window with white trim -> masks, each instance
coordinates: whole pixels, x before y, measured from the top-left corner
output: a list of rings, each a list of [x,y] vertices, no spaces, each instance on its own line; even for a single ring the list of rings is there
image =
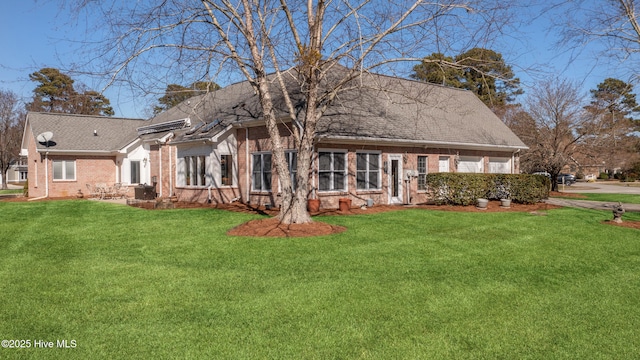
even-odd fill
[[[418,182],[418,190],[422,191],[427,190],[426,179],[426,177],[428,169],[428,157],[426,156],[418,156],[417,159]]]
[[[233,168],[232,155],[220,155],[221,178],[221,185],[226,186],[233,186],[233,174],[232,170]]]
[[[342,191],[346,190],[346,176],[347,172],[346,159],[346,152],[342,151],[337,151],[331,152],[325,151],[321,151],[318,156],[319,166],[319,191]]]
[[[439,159],[439,172],[450,172],[450,168],[449,166],[450,160],[449,156],[440,156]]]
[[[458,165],[457,172],[464,173],[483,173],[483,158],[474,156],[460,156]]]
[[[180,186],[206,186],[206,156],[202,155],[198,156],[186,156],[182,158],[180,165],[182,168],[184,175],[181,182]]]
[[[76,180],[75,173],[75,160],[52,160],[53,172],[53,180],[61,180],[72,181]]]
[[[380,183],[380,152],[358,152],[356,155],[356,176],[357,190],[377,190],[381,188]]]
[[[272,173],[272,157],[271,153],[256,153],[252,155],[253,159],[252,164],[252,191],[261,191],[266,192],[271,191]]]
[[[138,184],[140,183],[141,173],[141,161],[137,160],[133,161],[130,161],[130,184]]]
[[[511,173],[511,159],[509,158],[503,158],[493,157],[489,159],[489,173],[498,173],[507,174]]]

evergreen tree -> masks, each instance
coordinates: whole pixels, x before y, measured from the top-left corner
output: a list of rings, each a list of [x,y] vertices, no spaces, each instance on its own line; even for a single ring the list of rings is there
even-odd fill
[[[154,107],[154,114],[158,114],[171,108],[177,105],[185,100],[197,95],[204,94],[208,92],[218,90],[220,86],[212,82],[199,81],[193,83],[188,87],[177,84],[168,84],[164,95],[158,99],[159,105]]]
[[[29,79],[40,84],[34,90],[34,96],[32,102],[28,103],[26,107],[28,111],[67,113],[74,114],[99,115],[110,116],[114,115],[114,111],[110,105],[110,101],[103,95],[95,91],[86,89],[81,84],[82,91],[78,92],[74,87],[74,80],[69,76],[54,68],[44,68],[29,75]]]
[[[494,108],[501,107],[515,100],[516,96],[523,93],[519,79],[515,77],[511,67],[506,64],[501,54],[489,49],[479,48],[474,48],[453,58],[444,55],[440,53],[434,53],[424,59],[420,64],[415,66],[412,77],[419,80],[465,89],[472,91],[488,106]]]

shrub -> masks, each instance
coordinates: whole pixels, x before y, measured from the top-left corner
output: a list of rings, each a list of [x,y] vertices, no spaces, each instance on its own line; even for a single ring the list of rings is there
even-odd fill
[[[598,178],[602,180],[607,180],[609,179],[609,175],[606,173],[602,172],[600,173]]]
[[[638,175],[636,173],[632,172],[626,172],[622,174],[620,180],[623,182],[634,182],[638,179]]]
[[[471,174],[449,173],[427,174],[426,181],[429,195],[437,204],[466,205],[473,204],[479,198],[485,198],[493,200],[508,198],[517,203],[535,203],[548,197],[550,185],[550,181],[547,177],[540,175],[512,174]]]

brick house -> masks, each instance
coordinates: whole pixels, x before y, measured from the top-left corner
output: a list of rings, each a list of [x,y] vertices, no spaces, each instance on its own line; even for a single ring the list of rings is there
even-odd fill
[[[376,74],[363,74],[352,82],[357,85],[342,92],[331,104],[319,122],[312,169],[309,179],[312,190],[310,197],[320,198],[322,208],[337,208],[339,198],[349,197],[355,207],[371,201],[377,204],[421,203],[427,200],[425,174],[436,172],[519,173],[519,151],[527,148],[520,139],[471,92]],[[145,172],[140,175],[139,183],[150,183],[152,176],[156,176],[159,184],[158,195],[162,197],[174,196],[183,201],[222,203],[236,201],[254,204],[279,206],[279,182],[271,157],[271,145],[261,114],[258,98],[247,81],[231,85],[211,93],[191,98],[147,121],[61,115],[29,114],[33,129],[24,132],[23,148],[28,149],[30,186],[32,182],[32,170],[42,158],[64,160],[61,154],[35,141],[39,131],[53,131],[71,142],[74,136],[93,136],[93,128],[113,122],[120,139],[110,146],[102,145],[100,149],[108,154],[77,153],[77,182],[82,183],[80,168],[93,166],[107,169],[99,176],[134,185],[128,172],[132,162],[147,159]],[[288,128],[293,125],[287,118],[281,93],[275,91],[277,114],[282,120],[280,131],[290,168],[295,169],[297,157]],[[53,130],[35,123],[46,116],[74,118]],[[67,194],[77,191],[78,184],[64,187],[54,179],[48,196],[53,196],[64,188]],[[88,119],[93,125],[83,124],[84,132],[80,135],[74,125]],[[301,97],[292,92],[293,103],[301,102]],[[96,168],[88,173],[99,174]],[[98,132],[114,131],[106,128]]]
[[[21,155],[27,158],[29,186],[29,196],[33,198],[46,197],[64,197],[76,195],[79,190],[88,193],[87,184],[92,186],[99,183],[112,185],[118,182],[129,187],[141,184],[150,184],[154,178],[162,180],[160,161],[162,156],[169,157],[166,141],[171,135],[171,131],[188,124],[186,120],[157,125],[144,120],[66,114],[29,112],[27,116],[22,143]],[[38,136],[49,132],[52,136],[48,142],[39,141]],[[168,187],[158,186],[159,194]]]

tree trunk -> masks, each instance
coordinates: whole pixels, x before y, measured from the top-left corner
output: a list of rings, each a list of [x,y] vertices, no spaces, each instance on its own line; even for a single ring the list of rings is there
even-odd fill
[[[8,171],[8,166],[6,170],[3,165],[1,172],[2,170],[2,177],[1,175],[2,180],[1,189],[5,190],[8,189],[7,179]]]

